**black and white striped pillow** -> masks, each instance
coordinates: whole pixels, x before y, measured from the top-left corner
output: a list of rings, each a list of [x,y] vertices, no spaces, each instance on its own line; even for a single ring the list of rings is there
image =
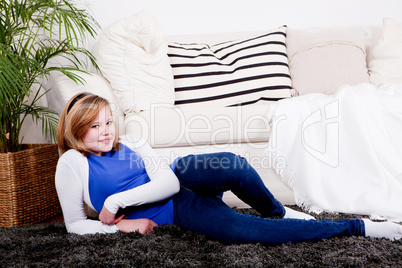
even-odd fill
[[[174,77],[175,91],[175,105],[198,107],[222,107],[251,104],[262,101],[276,101],[280,99],[290,97],[291,81],[289,71],[286,47],[286,26],[274,31],[245,39],[232,41],[211,45],[200,43],[191,43],[187,44],[177,43],[170,43],[168,53]]]

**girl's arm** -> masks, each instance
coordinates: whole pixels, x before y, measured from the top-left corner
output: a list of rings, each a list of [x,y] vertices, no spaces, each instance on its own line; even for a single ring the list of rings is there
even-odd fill
[[[151,181],[138,187],[119,193],[109,196],[104,203],[104,207],[113,214],[116,214],[119,208],[124,208],[128,206],[137,206],[143,204],[152,203],[167,199],[180,191],[180,183],[176,176],[169,166],[167,161],[161,161],[162,157],[158,156],[148,143],[134,135],[127,135],[122,138],[121,142],[137,153],[144,160],[147,173]]]
[[[113,233],[119,230],[115,225],[110,225],[104,224],[97,220],[88,220],[84,210],[84,196],[83,183],[85,183],[85,176],[88,176],[88,170],[86,158],[76,151],[70,150],[62,155],[58,162],[55,178],[56,188],[63,213],[65,224],[68,232],[71,233],[83,234],[94,233]]]

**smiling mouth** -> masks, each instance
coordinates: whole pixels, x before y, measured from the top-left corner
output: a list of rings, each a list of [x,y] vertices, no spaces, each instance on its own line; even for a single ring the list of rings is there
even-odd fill
[[[98,142],[103,143],[107,144],[111,142],[109,141],[113,140],[110,138],[105,139],[101,140]]]

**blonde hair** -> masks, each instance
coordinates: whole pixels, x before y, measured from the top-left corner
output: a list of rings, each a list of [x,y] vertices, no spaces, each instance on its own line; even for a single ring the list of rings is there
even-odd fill
[[[77,94],[72,98],[71,98],[62,111],[57,128],[57,135],[58,145],[61,155],[70,149],[74,149],[80,152],[86,157],[89,153],[94,153],[86,147],[82,140],[87,131],[102,109],[106,107],[110,108],[109,102],[105,99],[97,95],[86,92]],[[112,150],[119,150],[118,135],[116,132]]]

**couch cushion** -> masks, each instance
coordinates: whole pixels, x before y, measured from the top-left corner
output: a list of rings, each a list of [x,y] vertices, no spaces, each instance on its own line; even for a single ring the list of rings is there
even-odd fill
[[[378,86],[387,83],[402,83],[402,25],[396,23],[392,20],[388,18],[384,18],[383,23],[382,36],[377,45],[372,49],[372,57],[369,63],[370,82]]]
[[[322,28],[300,29],[289,28],[287,42],[290,72],[292,78],[293,88],[297,90],[300,95],[315,92],[330,94],[334,93],[340,86],[346,84],[353,85],[368,82],[368,71],[366,66],[365,43],[365,31],[361,28]]]
[[[291,82],[289,74],[288,63],[286,51],[286,27],[282,27],[276,30],[257,35],[249,36],[247,38],[231,40],[214,44],[202,43],[185,43],[173,42],[169,43],[168,55],[173,69],[175,90],[175,105],[180,106],[203,107],[222,107],[243,104],[250,104],[262,101],[273,101],[284,98],[290,97]]]
[[[257,104],[249,106],[225,107],[212,108],[214,109],[176,107],[172,109],[169,107],[161,105],[154,105],[150,111],[128,114],[125,120],[126,133],[139,135],[148,141],[154,147],[188,146],[197,145],[225,144],[229,143],[246,142],[259,142],[268,141],[270,128],[266,118],[267,113],[270,105],[264,104]]]
[[[99,66],[104,76],[110,83],[117,97],[118,102],[125,113],[138,112],[149,109],[152,103],[164,103],[173,106],[174,100],[174,90],[172,73],[167,54],[167,46],[163,30],[155,20],[148,12],[143,11],[130,17],[122,19],[112,24],[102,31],[94,51]]]

